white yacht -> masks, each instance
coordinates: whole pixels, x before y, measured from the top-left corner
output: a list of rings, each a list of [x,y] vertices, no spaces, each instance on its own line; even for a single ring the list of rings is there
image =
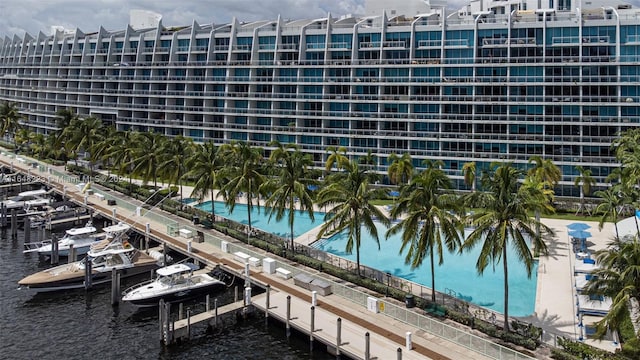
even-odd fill
[[[69,256],[69,251],[72,244],[76,252],[76,255],[83,255],[87,253],[92,245],[107,238],[107,233],[103,232],[99,234],[97,230],[90,221],[84,227],[74,228],[66,230],[64,236],[58,240],[58,256]],[[53,246],[53,239],[43,241],[27,243],[24,244],[25,248],[24,253],[37,253],[42,256],[47,256],[51,254]]]
[[[17,282],[21,287],[39,292],[81,288],[85,287],[85,280],[90,280],[92,285],[97,285],[110,282],[112,270],[119,270],[122,278],[149,272],[161,265],[161,259],[157,260],[132,246],[128,241],[127,232],[131,229],[129,225],[121,223],[103,228],[107,238],[92,245],[85,258],[79,261],[54,267],[28,276]],[[90,269],[91,273],[90,279],[87,273]],[[90,268],[86,269],[89,263]]]
[[[225,283],[220,280],[215,278],[207,273],[203,273],[195,272],[200,268],[196,265],[191,263],[178,263],[158,269],[156,278],[133,286],[123,292],[122,300],[138,306],[157,306],[160,299],[170,302],[184,300],[208,293],[213,290],[224,287]]]

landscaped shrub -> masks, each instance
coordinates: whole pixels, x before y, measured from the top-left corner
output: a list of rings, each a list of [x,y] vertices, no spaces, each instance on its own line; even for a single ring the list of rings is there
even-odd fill
[[[563,350],[557,348],[553,348],[551,349],[552,357],[553,359],[562,360],[583,360],[583,359],[573,355]]]
[[[599,360],[621,360],[632,359],[620,353],[612,353],[605,350],[599,349],[581,342],[578,342],[563,338],[559,338],[559,345],[568,353],[575,356],[580,359]]]
[[[474,318],[468,314],[463,313],[449,309],[448,309],[447,313],[447,317],[454,321],[464,325],[471,326],[473,326],[474,322]]]

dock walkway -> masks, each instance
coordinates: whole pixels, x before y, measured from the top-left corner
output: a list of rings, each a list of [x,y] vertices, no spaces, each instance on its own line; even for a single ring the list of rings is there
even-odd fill
[[[370,332],[372,358],[385,359],[395,358],[398,348],[402,349],[404,359],[532,359],[525,355],[431,319],[426,319],[440,330],[438,336],[410,325],[411,321],[401,321],[384,313],[370,311],[358,301],[337,295],[334,289],[334,295],[318,296],[315,321],[317,330],[313,335],[324,340],[335,339],[336,321],[341,317],[343,346],[345,353],[351,353],[357,358],[363,358],[365,333]],[[263,259],[267,257],[275,259],[279,265],[298,271],[299,266],[258,249],[251,248],[242,242],[212,230],[197,229],[206,233],[205,242],[199,243],[190,238],[168,235],[168,222],[173,222],[186,228],[195,229],[187,220],[158,210],[147,211],[140,217],[139,208],[142,204],[125,196],[97,186],[93,187],[94,195],[87,195],[73,183],[79,179],[65,173],[63,168],[26,161],[16,161],[13,154],[2,152],[0,163],[42,178],[42,180],[79,203],[83,203],[109,217],[115,214],[116,221],[126,221],[144,235],[148,231],[156,239],[185,253],[190,249],[189,255],[208,264],[220,264],[238,273],[242,273],[246,265],[234,258],[233,251],[223,252],[221,242],[233,249],[242,249]],[[295,285],[292,279],[285,279],[275,274],[264,272],[258,267],[251,267],[251,277],[264,284],[269,284],[272,290],[271,306],[269,310],[271,316],[284,319],[282,313],[287,295],[291,295],[293,324],[301,329],[309,328],[311,291]],[[405,349],[407,333],[412,333],[412,350]],[[263,298],[257,297],[254,304],[258,308],[264,310]],[[319,277],[323,274],[313,274]],[[462,336],[465,341],[459,341]]]

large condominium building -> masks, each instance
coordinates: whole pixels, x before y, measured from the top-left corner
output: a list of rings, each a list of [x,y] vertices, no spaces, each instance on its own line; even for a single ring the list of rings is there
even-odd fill
[[[92,32],[56,30],[52,36],[43,34],[6,37],[0,43],[0,101],[15,101],[29,128],[45,133],[54,129],[57,110],[69,108],[83,117],[94,116],[121,129],[159,132],[170,136],[181,135],[218,144],[239,140],[267,148],[272,140],[298,144],[313,156],[317,165],[322,167],[329,147],[344,147],[354,159],[370,152],[377,157],[377,170],[386,172],[389,154],[409,153],[419,168],[425,159],[440,160],[460,188],[465,188],[460,170],[465,162],[475,161],[479,170],[496,160],[511,161],[524,169],[533,155],[554,160],[564,174],[558,194],[573,196],[580,194],[573,182],[578,174],[577,165],[590,170],[600,185],[617,165],[609,145],[620,132],[640,124],[640,10],[620,1],[528,0],[475,0],[458,11],[448,13],[442,5],[415,0],[385,10],[383,0],[367,2],[368,15],[295,20],[277,19],[244,23],[234,20],[229,23],[167,27],[152,17],[117,31],[100,30]]]

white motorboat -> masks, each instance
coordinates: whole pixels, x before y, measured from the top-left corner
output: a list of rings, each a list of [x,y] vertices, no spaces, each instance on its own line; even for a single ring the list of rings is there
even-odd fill
[[[42,211],[31,213],[27,212],[29,219],[30,228],[38,228],[47,224],[50,227],[54,227],[56,220],[81,217],[80,216],[88,215],[89,211],[87,208],[74,206],[74,204],[68,201],[62,201],[46,204],[44,211]]]
[[[157,260],[132,246],[128,241],[127,233],[130,229],[130,225],[119,224],[103,228],[107,238],[92,245],[85,258],[79,261],[54,267],[28,276],[18,282],[21,287],[39,292],[84,288],[86,281],[90,281],[92,286],[111,282],[112,277],[111,270],[118,270],[122,278],[150,272],[161,265],[161,259]]]
[[[122,301],[128,302],[138,306],[157,306],[161,299],[168,302],[190,299],[210,292],[215,289],[224,287],[226,283],[206,273],[195,272],[199,269],[197,265],[190,263],[180,263],[164,267],[157,270],[155,279],[138,284],[131,287],[123,292]]]
[[[37,189],[39,190],[34,190],[22,192],[17,195],[10,198],[1,202],[0,203],[0,207],[3,207],[8,210],[17,209],[22,209],[26,206],[33,206],[37,205],[42,206],[47,204],[51,202],[51,199],[49,197],[50,191],[43,189]]]
[[[96,228],[92,224],[90,221],[84,227],[68,229],[63,237],[57,241],[58,245],[58,256],[69,256],[69,252],[72,244],[77,256],[78,255],[83,255],[87,253],[92,245],[107,238],[107,233],[98,233]],[[42,256],[47,256],[51,254],[53,247],[53,239],[43,241],[27,243],[24,244],[25,248],[24,253],[37,253]]]

